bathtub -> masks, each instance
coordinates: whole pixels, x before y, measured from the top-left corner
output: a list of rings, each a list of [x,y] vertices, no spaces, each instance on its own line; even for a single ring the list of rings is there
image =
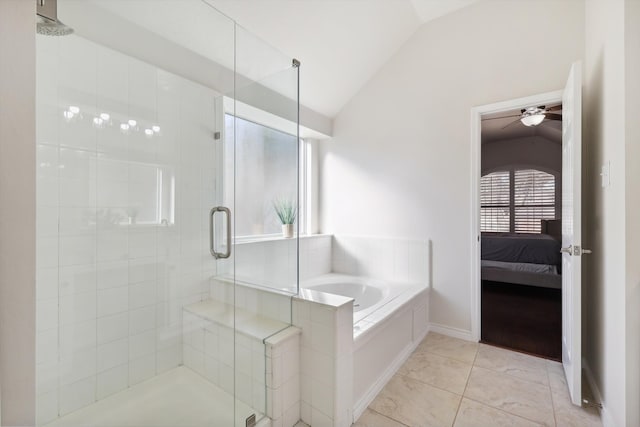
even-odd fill
[[[363,332],[374,324],[381,321],[397,307],[410,299],[417,293],[425,289],[425,285],[416,283],[392,283],[372,278],[342,274],[330,273],[300,282],[300,287],[306,289],[353,298],[353,304],[354,338],[356,338]]]
[[[429,289],[425,283],[394,283],[363,277],[331,273],[300,282],[300,288],[347,297],[354,299],[353,318],[353,418],[357,419],[425,336],[428,330],[428,297]]]

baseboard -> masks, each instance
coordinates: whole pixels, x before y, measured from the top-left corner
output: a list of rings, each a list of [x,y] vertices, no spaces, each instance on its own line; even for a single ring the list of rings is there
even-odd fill
[[[461,329],[453,327],[443,325],[431,322],[429,325],[429,331],[456,338],[464,340],[474,342],[478,342],[473,337],[473,335],[471,331]]]
[[[353,418],[354,422],[359,419],[362,414],[398,370],[405,362],[422,341],[427,334],[429,330],[428,328],[421,337],[413,342],[404,349],[378,378],[371,388],[367,391],[361,399],[355,403],[353,410]]]
[[[600,414],[603,426],[604,427],[616,427],[616,426],[611,415],[607,409],[604,401],[603,401],[601,393],[594,378],[593,373],[588,363],[585,358],[582,358],[582,368],[584,372],[586,379],[593,394],[593,397],[596,402],[601,404]]]

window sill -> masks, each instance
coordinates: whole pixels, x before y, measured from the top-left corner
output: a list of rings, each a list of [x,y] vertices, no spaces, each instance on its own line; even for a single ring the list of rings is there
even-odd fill
[[[245,237],[237,238],[234,245],[238,245],[276,241],[291,240],[295,240],[296,236],[295,234],[292,238],[286,238],[280,235],[268,235],[270,236],[256,237]],[[304,234],[300,235],[300,239],[308,239],[320,237],[328,237],[333,236],[330,234]]]

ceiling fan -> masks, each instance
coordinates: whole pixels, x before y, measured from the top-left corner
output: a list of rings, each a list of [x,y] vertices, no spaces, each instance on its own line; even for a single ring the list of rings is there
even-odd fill
[[[528,127],[540,125],[545,119],[561,121],[562,119],[562,106],[560,105],[551,107],[539,106],[529,107],[522,109],[520,114],[491,118],[486,120],[501,119],[512,117],[517,117],[517,119],[505,125],[502,129],[504,129],[518,122],[519,122]]]

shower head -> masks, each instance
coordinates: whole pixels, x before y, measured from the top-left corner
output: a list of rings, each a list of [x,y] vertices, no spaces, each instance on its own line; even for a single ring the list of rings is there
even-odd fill
[[[40,34],[50,36],[64,36],[74,33],[73,29],[65,25],[57,19],[57,0],[36,0],[37,6],[37,33]]]
[[[72,28],[67,26],[58,20],[54,21],[38,16],[37,19],[37,33],[42,35],[51,36],[64,36],[72,34],[74,31]]]

